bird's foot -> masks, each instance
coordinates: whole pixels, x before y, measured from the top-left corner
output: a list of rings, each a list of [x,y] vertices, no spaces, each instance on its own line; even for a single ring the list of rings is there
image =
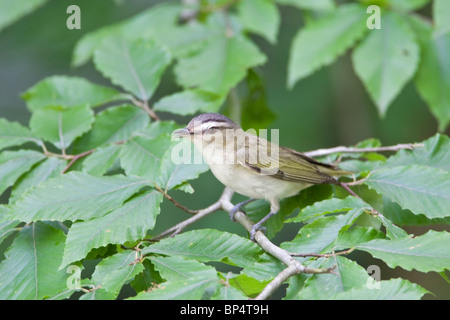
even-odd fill
[[[230,218],[234,223],[235,219],[234,215],[235,217],[236,212],[240,211],[244,211],[241,209],[247,204],[257,199],[249,199],[240,203],[239,203],[232,208],[229,213]]]
[[[250,240],[254,242],[256,242],[255,239],[255,235],[257,231],[260,231],[264,233],[266,232],[266,228],[261,226],[259,223],[255,223],[257,224],[254,224],[250,232]]]

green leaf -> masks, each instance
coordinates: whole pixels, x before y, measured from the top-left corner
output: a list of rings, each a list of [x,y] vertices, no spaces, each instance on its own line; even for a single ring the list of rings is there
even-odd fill
[[[439,169],[417,165],[411,165],[382,169],[374,171],[366,178],[365,183],[371,188],[397,202],[402,208],[411,210],[414,214],[423,214],[429,218],[445,217],[450,215],[448,209],[450,206],[450,173]]]
[[[46,107],[40,108],[33,112],[30,121],[30,128],[35,134],[43,139],[52,143],[59,149],[64,150],[68,148],[77,137],[90,130],[91,127],[94,120],[94,114],[91,108],[86,104],[78,106],[74,106],[69,108],[63,107]]]
[[[172,142],[169,136],[164,134],[152,140],[142,136],[137,136],[129,140],[122,148],[120,154],[121,165],[127,175],[133,176],[144,177],[152,181],[164,190],[168,190],[174,188],[191,179],[197,178],[200,174],[208,170],[208,166],[204,163],[197,164],[191,161],[190,153],[192,149],[192,144],[188,141],[182,141],[179,145]],[[184,154],[180,155],[174,153],[178,150]]]
[[[389,240],[377,239],[359,245],[355,248],[368,252],[376,258],[382,259],[389,267],[394,268],[399,266],[406,270],[410,270],[415,269],[422,272],[434,271],[439,272],[449,268],[450,264],[450,247],[446,245],[450,240],[450,233],[444,232],[438,232],[431,230],[424,235],[413,238],[405,238],[397,240]]]
[[[99,113],[96,117],[92,130],[83,136],[74,143],[74,153],[79,153],[96,148],[100,146],[123,141],[129,138],[133,132],[144,129],[150,121],[148,116],[145,111],[136,107],[129,105],[119,106],[111,107]]]
[[[275,3],[270,0],[256,0],[252,1],[239,1],[237,7],[239,17],[244,29],[262,36],[266,38],[270,43],[275,44],[280,22],[280,16]]]
[[[368,205],[361,200],[352,196],[350,196],[343,199],[333,198],[314,203],[313,205],[308,206],[300,211],[300,212],[296,217],[288,219],[286,222],[301,222],[305,220],[316,218],[326,214],[341,212],[350,210],[354,208],[369,207]]]
[[[222,33],[206,42],[199,51],[193,54],[179,58],[177,64],[174,69],[177,81],[180,85],[186,88],[197,87],[202,90],[216,93],[220,95],[227,93],[229,89],[233,87],[246,76],[247,69],[262,64],[266,61],[265,55],[249,40],[241,34],[236,31],[231,31],[233,35],[227,35],[224,30],[226,30],[226,23],[222,20],[217,19],[209,22],[212,28],[222,28]]]
[[[171,61],[170,54],[166,49],[152,41],[139,39],[132,41],[114,36],[103,40],[99,48],[95,51],[94,60],[95,66],[104,76],[109,78],[114,84],[118,85],[143,101],[148,101],[159,84],[162,74]]]
[[[418,18],[409,20],[411,25],[415,31],[421,48],[421,59],[415,79],[415,84],[418,91],[422,98],[428,103],[430,110],[437,120],[439,125],[439,130],[443,132],[450,122],[450,98],[448,94],[450,87],[450,64],[447,58],[450,53],[450,33],[438,35],[437,37],[432,37],[432,27],[427,23]]]
[[[179,257],[175,257],[167,256],[169,257],[157,256],[150,256],[148,259],[151,261],[157,271],[160,273],[161,277],[168,281],[185,280],[192,278],[199,278],[206,275],[210,275],[212,277],[216,276],[217,272],[214,267],[209,266],[194,260],[190,260]]]
[[[288,85],[292,88],[298,80],[305,78],[321,67],[331,64],[338,56],[342,54],[367,32],[366,21],[366,8],[358,4],[352,4],[341,6],[324,17],[310,23],[299,31],[293,40],[289,58],[288,73]]]
[[[297,7],[301,9],[312,10],[329,10],[334,8],[335,6],[333,0],[317,0],[313,1],[305,0],[275,0],[277,3],[285,5],[292,5]]]
[[[219,284],[218,279],[216,275],[212,276],[208,274],[205,276],[187,279],[165,282],[157,285],[150,291],[138,293],[137,296],[130,298],[130,300],[201,300],[207,298],[211,295],[211,291],[214,292]],[[180,313],[183,314],[183,308],[188,308],[188,306],[181,308]],[[188,312],[185,309],[184,312]]]
[[[27,142],[31,141],[36,143],[41,146],[42,142],[35,137],[27,128],[16,122],[10,122],[4,118],[0,118],[0,150],[13,146],[19,146]]]
[[[301,228],[297,236],[291,241],[282,243],[281,247],[290,252],[307,254],[312,253],[319,253],[326,249],[335,241],[342,229],[352,224],[360,214],[364,212],[364,207],[351,210],[345,214],[319,218]]]
[[[369,288],[367,285],[344,292],[339,293],[332,297],[333,300],[419,300],[422,296],[428,292],[428,291],[418,285],[400,278],[398,279],[384,280],[379,283],[381,289]]]
[[[369,227],[364,227],[356,226],[340,234],[335,242],[337,248],[351,248],[361,243],[367,242],[374,239],[384,239],[385,237],[384,233],[373,228]]]
[[[162,194],[154,190],[149,190],[138,195],[127,201],[120,207],[100,217],[86,221],[78,222],[74,223],[68,231],[66,245],[63,260],[61,265],[62,267],[74,261],[80,260],[86,256],[92,248],[97,248],[111,244],[121,244],[127,241],[134,241],[145,238],[146,232],[154,227],[156,218],[160,211],[160,204],[163,199]]]
[[[401,10],[410,11],[416,10],[426,5],[430,0],[387,0],[387,3],[393,7]]]
[[[172,148],[172,144],[168,136],[162,135],[154,139],[150,139],[140,136],[133,137],[120,149],[120,160],[122,168],[123,168],[128,176],[146,177],[153,181],[157,181],[160,171],[161,161],[168,149]]]
[[[32,166],[45,158],[43,154],[35,151],[27,150],[20,150],[18,151],[7,151],[0,153],[0,196],[8,187],[12,186],[19,177],[30,169]]]
[[[66,166],[67,164],[66,160],[55,158],[57,157],[52,157],[44,160],[34,167],[28,172],[22,176],[17,181],[13,187],[9,201],[9,203],[13,203],[20,198],[23,193],[30,188],[39,184],[51,178],[59,176]]]
[[[114,24],[103,27],[93,32],[85,34],[77,43],[73,52],[72,63],[73,66],[79,66],[85,64],[93,55],[95,51],[100,45],[105,38],[112,36],[120,36],[129,39],[145,38],[146,39],[155,39],[157,42],[165,44],[167,40],[172,40],[168,35],[178,26],[177,22],[181,8],[178,3],[164,3],[152,6],[140,13],[135,15],[128,19]],[[187,39],[182,37],[180,41]],[[187,43],[191,42],[188,39]]]
[[[83,161],[83,170],[81,171],[91,174],[100,176],[106,173],[110,168],[114,166],[118,158],[122,145],[111,144],[97,149]]]
[[[335,266],[334,272],[335,274],[314,275],[306,280],[304,286],[297,296],[297,299],[306,300],[319,300],[329,299],[338,293],[348,291],[355,287],[359,287],[367,283],[369,276],[366,270],[355,262],[340,256],[338,256],[333,259],[326,259],[317,267],[324,268]]]
[[[25,92],[22,97],[26,102],[28,109],[32,112],[43,107],[54,106],[72,107],[87,104],[94,107],[110,102],[125,99],[125,96],[114,89],[94,84],[84,78],[63,76],[52,76],[42,80]]]
[[[449,20],[450,12],[450,6],[448,2],[449,1],[441,0],[434,0],[433,5],[433,15],[435,23],[435,35],[438,36],[445,34],[450,32],[450,18]]]
[[[20,199],[15,204],[11,210],[11,216],[15,219],[27,222],[39,220],[56,220],[60,221],[69,220],[73,221],[80,220],[88,220],[96,217],[100,217],[107,213],[119,207],[132,195],[137,192],[149,182],[145,180],[120,176],[121,175],[113,176],[97,177],[81,172],[70,172],[55,178],[51,179],[31,189]]]
[[[248,72],[245,80],[248,88],[247,93],[241,100],[241,127],[245,130],[252,129],[256,130],[267,129],[276,117],[276,116],[271,110],[268,104],[268,100],[266,92],[267,91],[262,76],[258,74],[255,70],[251,69]],[[231,110],[232,103],[229,106]],[[231,96],[232,100],[235,97]]]
[[[422,142],[424,146],[416,148],[412,150],[400,150],[394,155],[388,158],[388,160],[381,167],[391,167],[403,165],[411,165],[416,164],[441,169],[450,172],[450,139],[447,135],[436,134],[436,135]]]
[[[69,289],[66,284],[68,275],[64,270],[57,271],[60,263],[64,246],[65,236],[63,232],[48,225],[43,223],[34,223],[23,228],[13,243],[5,253],[6,259],[0,263],[0,285],[2,289],[0,292],[0,299],[5,300],[24,300],[49,298]]]
[[[174,114],[185,115],[193,114],[200,111],[203,112],[217,112],[225,99],[224,95],[222,96],[212,93],[196,89],[191,90],[187,90],[164,97],[155,103],[153,110],[158,111],[169,112]]]
[[[44,4],[48,0],[18,0],[14,1],[2,0],[0,2],[0,30],[1,30],[12,24],[24,16],[32,12]]]
[[[210,229],[201,229],[183,233],[171,238],[164,239],[143,249],[142,254],[154,253],[182,257],[196,260],[204,262],[211,261],[220,261],[235,264],[241,266],[251,265],[254,263],[261,252],[258,246],[249,240],[233,234]]]
[[[377,29],[371,30],[369,34],[356,48],[352,56],[354,69],[366,88],[377,107],[380,114],[384,116],[389,106],[407,82],[413,77],[419,62],[419,47],[414,36],[409,27],[398,14],[390,12],[382,12],[381,29]]]
[[[136,263],[136,259],[138,256],[136,251],[126,251],[125,252],[114,254],[113,256],[103,259],[96,267],[92,277],[95,286],[101,286],[101,288],[112,293],[116,298],[123,286],[125,284],[131,280],[138,274],[144,270],[144,266],[140,263]]]

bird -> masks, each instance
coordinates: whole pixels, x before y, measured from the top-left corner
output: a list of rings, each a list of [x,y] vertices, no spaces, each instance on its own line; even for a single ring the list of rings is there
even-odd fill
[[[224,185],[235,192],[250,198],[234,206],[230,213],[230,217],[234,221],[234,214],[247,204],[257,199],[263,199],[270,203],[270,212],[259,221],[254,224],[250,232],[250,239],[255,242],[255,235],[258,230],[264,231],[263,224],[280,210],[280,200],[295,195],[304,189],[316,184],[329,184],[342,185],[336,177],[353,174],[351,172],[342,170],[332,165],[320,162],[297,151],[271,142],[246,131],[226,116],[218,113],[204,113],[193,118],[185,128],[175,130],[171,136],[175,138],[189,139],[202,154],[203,158],[215,177]]]

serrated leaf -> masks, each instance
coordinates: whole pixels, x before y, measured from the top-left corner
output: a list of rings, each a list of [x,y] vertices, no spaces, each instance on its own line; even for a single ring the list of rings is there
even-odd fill
[[[111,293],[116,297],[119,293],[123,285],[134,278],[138,274],[144,270],[144,266],[140,263],[136,263],[136,259],[138,256],[136,251],[126,251],[125,252],[114,254],[114,255],[104,259],[97,265],[92,277],[94,284]]]
[[[185,115],[193,114],[200,111],[205,112],[217,112],[225,99],[225,95],[220,96],[216,94],[200,90],[192,89],[194,90],[187,90],[164,97],[155,103],[153,110],[158,111],[169,112],[174,114]]]
[[[208,274],[212,277],[216,276],[217,272],[213,267],[204,264],[194,260],[190,260],[179,257],[174,257],[170,256],[166,257],[158,256],[151,256],[147,258],[151,261],[155,268],[160,274],[162,278],[168,281],[185,280],[191,278],[198,278],[204,276]]]
[[[22,98],[26,101],[27,106],[30,111],[34,111],[41,108],[51,106],[58,106],[69,107],[87,104],[93,107],[101,105],[113,101],[122,100],[126,97],[114,89],[98,85],[80,77],[56,76],[52,76],[42,80],[22,94]]]
[[[366,270],[355,262],[341,256],[337,256],[334,258],[325,259],[318,267],[323,268],[327,268],[335,266],[334,274],[314,275],[306,280],[304,287],[300,291],[297,298],[303,300],[320,300],[329,299],[338,293],[348,291],[355,287],[359,287],[366,283],[369,276]]]
[[[223,20],[213,16],[210,28],[222,28],[222,34],[210,39],[194,54],[187,56],[180,57],[174,70],[176,77],[178,83],[185,88],[197,87],[202,90],[216,93],[221,95],[227,93],[229,89],[233,87],[245,77],[247,69],[262,64],[266,61],[266,56],[249,40],[237,31],[232,31],[232,35],[226,35],[226,24]]]
[[[143,249],[142,254],[154,253],[187,258],[197,260],[202,262],[213,261],[219,261],[236,264],[242,267],[246,265],[252,265],[261,252],[258,246],[249,240],[236,235],[211,229],[202,229],[187,232],[177,235],[172,238],[164,239]]]
[[[321,201],[302,209],[299,214],[295,217],[287,220],[286,222],[302,222],[302,221],[318,217],[322,215],[339,212],[346,211],[356,208],[369,207],[369,205],[365,203],[361,200],[352,196],[350,196],[343,199],[334,198]]]
[[[73,221],[80,220],[87,220],[101,216],[121,206],[123,202],[146,185],[148,181],[141,179],[119,176],[121,175],[98,177],[80,172],[70,172],[55,178],[51,179],[31,189],[24,194],[22,198],[18,200],[12,208],[10,214],[13,218],[21,221],[28,222],[40,220],[56,220],[60,221],[69,220]]]
[[[0,118],[0,150],[13,146],[19,146],[27,142],[31,141],[41,146],[42,142],[33,135],[29,130],[29,129],[16,122],[10,122],[4,118]]]
[[[434,271],[439,272],[449,268],[450,264],[450,247],[447,245],[450,240],[450,233],[444,232],[438,232],[431,230],[424,235],[413,238],[405,238],[397,240],[385,240],[381,239],[373,240],[363,244],[359,244],[356,248],[370,253],[374,257],[381,259],[392,268],[399,266],[406,270],[410,270],[415,269],[422,272]]]
[[[126,140],[131,136],[133,132],[144,129],[150,121],[148,115],[141,109],[128,105],[111,107],[99,113],[96,117],[92,130],[83,136],[74,143],[74,153],[79,153],[96,148],[100,146],[122,141]]]
[[[72,63],[73,66],[79,66],[85,64],[93,55],[96,50],[104,39],[110,36],[121,36],[130,39],[144,38],[147,39],[154,39],[161,43],[166,44],[166,40],[171,40],[171,36],[167,39],[173,28],[178,26],[177,22],[180,12],[181,6],[177,3],[164,3],[152,6],[142,12],[135,15],[130,18],[111,25],[106,26],[92,32],[85,34],[77,43],[73,52]],[[183,37],[179,40],[186,40]]]
[[[160,211],[160,204],[163,199],[162,194],[154,190],[149,190],[138,195],[127,201],[120,207],[100,217],[86,221],[78,222],[74,223],[68,231],[66,245],[63,260],[61,265],[62,267],[74,261],[80,260],[86,256],[91,249],[101,247],[110,244],[120,244],[129,241],[134,241],[145,238],[146,232],[154,227],[156,218]]]
[[[383,12],[381,24],[381,29],[375,29],[370,31],[368,35],[356,48],[353,53],[352,57],[354,69],[366,88],[377,107],[380,115],[385,115],[388,107],[408,81],[413,77],[419,62],[419,47],[413,34],[409,27],[398,14],[390,12]]]
[[[271,0],[255,0],[251,1],[239,1],[237,7],[239,17],[244,29],[262,36],[266,38],[270,43],[275,44],[280,22],[280,16],[275,3]]]
[[[349,5],[343,5],[326,16],[312,22],[298,32],[293,41],[290,51],[288,70],[288,85],[292,88],[298,80],[305,78],[321,67],[331,64],[338,56],[342,54],[355,43],[358,39],[362,37],[367,30],[366,23],[367,16],[365,12],[366,8],[357,4],[351,4]]]
[[[9,187],[13,185],[20,176],[29,170],[32,166],[45,158],[43,154],[35,151],[29,150],[20,150],[18,151],[5,151],[0,154],[0,195]]]
[[[191,179],[197,178],[199,174],[209,169],[205,163],[197,164],[190,162],[190,155],[187,151],[180,160],[173,153],[174,148],[178,146],[171,139],[168,135],[161,135],[153,139],[149,139],[142,136],[136,136],[129,140],[123,147],[120,153],[121,165],[124,169],[127,175],[144,177],[152,181],[164,190],[168,190],[174,188]],[[182,144],[190,150],[193,149],[189,141],[183,141]],[[184,152],[186,148],[182,147],[178,148]]]
[[[450,139],[447,135],[436,134],[436,135],[422,142],[424,147],[418,147],[411,150],[400,150],[394,155],[388,158],[388,160],[380,167],[391,167],[403,165],[410,165],[414,164],[437,168],[450,172]]]
[[[91,174],[100,176],[104,174],[114,165],[118,158],[122,145],[111,144],[97,149],[83,161],[83,170],[81,171]]]
[[[5,300],[19,300],[42,299],[50,297],[69,289],[66,284],[68,274],[63,270],[58,271],[58,267],[61,260],[62,254],[64,247],[65,236],[63,232],[48,225],[43,223],[35,223],[23,228],[6,253],[6,259],[0,263],[0,284],[2,288],[0,291],[0,299]]]
[[[170,53],[161,46],[152,41],[139,39],[131,41],[127,39],[113,36],[103,40],[99,48],[95,51],[94,60],[95,66],[102,74],[110,79],[114,84],[118,85],[143,101],[148,101],[159,84],[162,74],[171,61]]]
[[[416,284],[412,283],[407,280],[402,279],[398,279],[384,280],[379,282],[380,289],[370,288],[367,285],[344,292],[339,293],[331,298],[334,300],[418,300],[429,291]]]
[[[414,214],[423,214],[429,218],[436,218],[449,216],[450,198],[450,173],[439,169],[418,165],[410,165],[383,169],[374,171],[366,178],[365,183],[371,188],[395,201],[403,208],[411,210]]]
[[[364,212],[364,208],[357,208],[351,210],[345,214],[319,218],[301,228],[297,236],[293,240],[282,243],[281,247],[290,252],[307,254],[312,253],[320,253],[334,242],[343,228],[350,225]]]
[[[209,298],[219,285],[217,276],[212,276],[208,274],[206,276],[180,280],[170,281],[159,284],[149,291],[138,293],[138,295],[129,299],[130,300],[200,300]],[[180,309],[180,313],[184,312]]]
[[[434,0],[433,5],[433,15],[435,23],[435,35],[438,36],[445,34],[450,32],[450,18],[449,20],[450,12],[450,6],[447,0]]]
[[[51,178],[59,176],[66,166],[68,161],[54,157],[49,158],[40,163],[31,170],[22,176],[14,185],[10,196],[9,203],[13,203],[20,198],[23,193],[29,188],[38,185],[43,182]]]
[[[35,134],[43,139],[52,143],[59,149],[66,150],[77,137],[90,130],[91,127],[94,120],[94,113],[88,104],[77,106],[73,106],[69,108],[63,107],[54,107],[52,106],[39,108],[33,112],[30,121],[30,128]]]
[[[450,89],[450,65],[447,58],[450,53],[450,34],[448,33],[435,36],[432,35],[432,27],[421,19],[413,18],[409,20],[417,36],[421,49],[421,59],[415,79],[415,84],[418,91],[421,96],[428,104],[431,111],[437,120],[439,125],[439,130],[443,132],[450,122],[450,98],[448,93]]]
[[[278,3],[285,5],[292,5],[297,7],[301,9],[322,11],[333,9],[335,6],[333,0],[317,0],[313,1],[305,0],[274,0]]]
[[[336,248],[350,248],[355,246],[361,243],[364,243],[374,239],[384,239],[385,235],[380,231],[370,227],[363,227],[357,226],[350,229],[340,234],[335,242]]]

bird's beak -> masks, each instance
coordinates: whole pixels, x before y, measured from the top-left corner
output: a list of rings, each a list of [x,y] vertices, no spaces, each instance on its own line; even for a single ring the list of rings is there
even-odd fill
[[[176,130],[172,133],[172,137],[175,138],[180,138],[189,137],[190,135],[190,133],[188,129],[187,128],[183,128],[181,129]]]

